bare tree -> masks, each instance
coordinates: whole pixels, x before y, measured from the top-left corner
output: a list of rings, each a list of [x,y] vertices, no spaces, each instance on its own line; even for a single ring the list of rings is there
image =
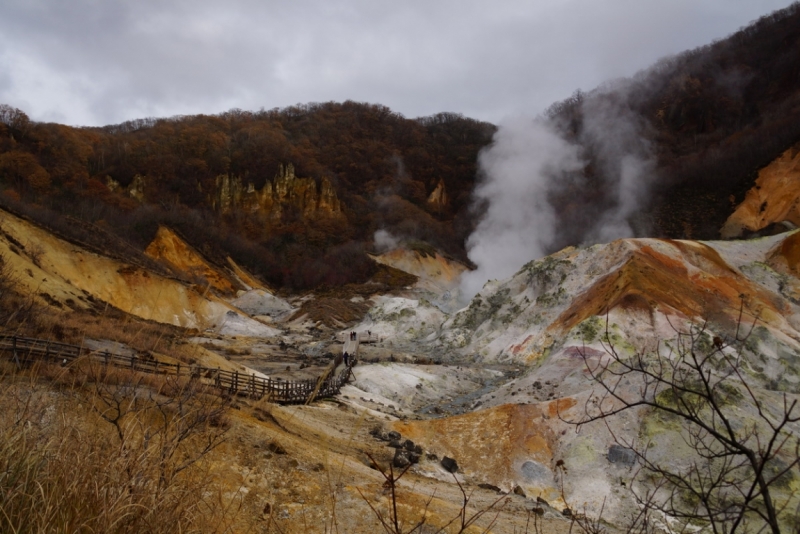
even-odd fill
[[[6,125],[9,130],[9,135],[14,139],[14,132],[19,136],[24,136],[27,132],[30,126],[30,119],[24,112],[17,108],[14,108],[6,104],[0,104],[0,122]]]
[[[426,532],[433,532],[433,534],[441,534],[450,530],[459,534],[470,531],[483,516],[490,512],[494,511],[495,515],[481,532],[485,534],[493,527],[505,503],[500,504],[507,497],[501,496],[487,506],[470,514],[468,509],[472,496],[472,492],[467,492],[454,473],[453,478],[462,496],[462,504],[457,514],[441,527],[434,527],[428,524],[428,511],[435,494],[430,495],[425,504],[422,514],[419,519],[410,526],[403,525],[397,510],[398,496],[398,482],[409,469],[410,465],[396,475],[391,464],[386,471],[382,468],[371,455],[367,454],[374,468],[380,472],[385,480],[382,488],[389,493],[389,510],[385,513],[381,512],[364,494],[361,490],[356,488],[360,495],[370,508],[387,534],[412,534]]]
[[[578,425],[603,421],[618,445],[629,448],[638,459],[637,488],[630,486],[641,511],[629,527],[634,532],[653,532],[656,519],[661,529],[708,528],[716,534],[765,530],[777,533],[790,526],[796,533],[800,519],[790,486],[800,464],[800,411],[796,394],[780,393],[759,388],[743,353],[755,323],[743,334],[741,311],[736,331],[731,340],[715,337],[706,324],[692,325],[687,331],[675,328],[676,336],[671,342],[659,343],[655,351],[625,356],[610,341],[603,344],[609,357],[594,361],[583,351],[585,367],[599,389],[586,402],[582,419],[566,421]],[[676,422],[690,453],[689,457],[660,459],[652,453],[651,444],[616,435],[610,423],[614,416],[631,409],[644,409]],[[663,516],[677,520],[678,527],[668,525]],[[607,318],[605,340],[611,340]]]

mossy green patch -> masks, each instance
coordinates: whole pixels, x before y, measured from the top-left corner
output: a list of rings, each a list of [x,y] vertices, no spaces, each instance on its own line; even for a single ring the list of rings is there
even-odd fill
[[[509,299],[510,289],[505,288],[483,299],[479,297],[474,298],[467,309],[458,316],[456,320],[456,325],[470,330],[474,330],[487,320],[496,318],[497,313]]]
[[[584,343],[589,344],[597,340],[599,333],[604,330],[604,322],[599,316],[592,316],[580,323],[577,328],[581,339]]]
[[[590,464],[599,457],[601,453],[597,448],[592,438],[588,436],[583,436],[571,443],[565,451],[565,461],[568,468],[572,469]]]
[[[565,260],[556,258],[552,256],[548,256],[544,258],[530,262],[521,269],[527,273],[527,284],[530,285],[534,282],[546,287],[556,284],[561,284],[566,279],[568,268],[572,266],[572,262]]]

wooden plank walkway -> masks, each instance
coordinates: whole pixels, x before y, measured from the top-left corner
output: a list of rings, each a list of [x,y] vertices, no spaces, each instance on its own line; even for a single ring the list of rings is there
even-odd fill
[[[339,333],[339,338],[343,341],[344,345],[343,344],[342,355],[346,352],[356,360],[358,359],[359,348],[361,343],[374,343],[378,341],[379,337],[371,332],[355,332],[355,336],[351,337],[351,331]]]
[[[314,399],[336,396],[351,374],[349,366],[335,374],[336,369],[343,361],[342,355],[338,355],[325,372],[317,379],[297,380],[287,380],[264,378],[256,375],[180,363],[175,364],[160,362],[147,354],[122,355],[104,351],[93,351],[84,347],[40,339],[4,334],[0,334],[0,352],[6,352],[17,365],[27,365],[39,361],[66,365],[82,357],[109,366],[129,369],[133,371],[154,374],[167,374],[203,380],[225,393],[258,399],[266,397],[269,401],[284,404],[297,404],[310,402]]]

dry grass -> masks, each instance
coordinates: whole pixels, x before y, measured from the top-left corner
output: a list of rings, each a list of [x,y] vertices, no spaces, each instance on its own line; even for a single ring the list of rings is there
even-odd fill
[[[237,495],[224,494],[216,485],[209,458],[225,436],[225,403],[217,396],[210,396],[195,384],[168,379],[143,381],[139,375],[115,371],[102,376],[93,369],[72,372],[48,366],[18,374],[0,375],[0,532],[226,532],[234,525],[241,498]],[[56,385],[42,377],[56,377]]]
[[[299,310],[292,316],[291,321],[305,315],[310,321],[321,322],[333,328],[340,328],[344,325],[361,319],[366,313],[370,306],[367,302],[354,302],[348,299],[343,298],[325,297],[320,297],[304,302]]]

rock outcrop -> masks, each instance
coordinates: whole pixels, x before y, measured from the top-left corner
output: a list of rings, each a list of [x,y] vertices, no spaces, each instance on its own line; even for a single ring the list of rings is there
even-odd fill
[[[203,258],[203,256],[171,230],[160,225],[155,237],[145,251],[145,254],[158,261],[165,263],[175,271],[182,273],[192,281],[205,288],[212,288],[221,294],[227,296],[233,296],[237,290],[245,289],[237,280],[220,269],[213,266]]]
[[[137,173],[134,177],[131,183],[126,187],[122,187],[120,183],[110,177],[107,176],[106,185],[110,192],[123,191],[136,200],[140,202],[143,202],[145,198],[145,178]]]
[[[754,187],[748,191],[744,200],[727,220],[720,232],[722,238],[734,238],[762,230],[772,225],[786,222],[789,228],[800,226],[800,144],[797,144],[760,171]]]
[[[244,333],[265,337],[275,335],[278,331],[248,317],[230,305],[211,295],[198,292],[195,287],[177,280],[165,277],[146,269],[94,253],[58,238],[45,230],[0,209],[0,251],[8,263],[19,290],[46,304],[62,309],[90,307],[90,303],[105,302],[127,313],[149,320],[194,329],[210,329],[216,332],[237,335]]]
[[[432,193],[428,196],[427,202],[428,206],[431,211],[441,211],[447,208],[449,200],[443,179],[440,179],[439,183]]]
[[[468,268],[456,260],[446,258],[437,252],[430,254],[424,254],[417,251],[400,247],[372,257],[371,258],[378,263],[386,265],[413,275],[419,278],[418,286],[438,293],[457,288],[461,274]]]
[[[332,185],[328,179],[323,177],[318,187],[314,178],[297,178],[293,165],[289,164],[286,166],[281,165],[273,181],[267,181],[261,189],[256,189],[252,183],[244,183],[241,177],[227,174],[218,176],[216,180],[216,188],[210,200],[213,208],[222,214],[237,211],[266,214],[271,220],[279,220],[286,208],[294,208],[306,219],[341,216],[341,204]]]

